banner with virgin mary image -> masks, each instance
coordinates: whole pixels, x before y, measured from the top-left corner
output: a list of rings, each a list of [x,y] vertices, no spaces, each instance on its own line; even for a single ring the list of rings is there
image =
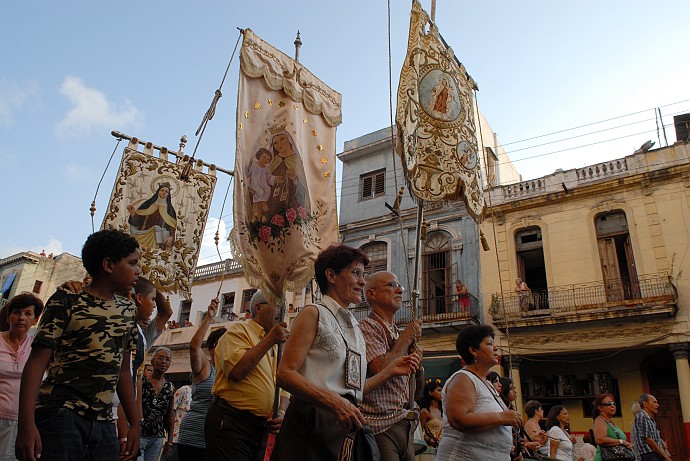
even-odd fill
[[[313,264],[320,251],[338,240],[335,182],[335,129],[341,122],[341,96],[318,79],[302,65],[262,40],[246,28],[240,56],[240,70],[236,133],[237,137],[234,192],[234,227],[230,235],[234,255],[243,265],[245,278],[251,286],[262,289],[272,302],[284,297],[284,291],[300,291],[314,276]]]
[[[476,85],[461,63],[457,61],[451,48],[445,45],[436,26],[431,21],[417,0],[413,0],[407,54],[402,70],[398,89],[396,114],[397,134],[396,150],[401,157],[406,180],[415,200],[426,202],[437,202],[452,201],[461,198],[465,201],[469,214],[477,221],[481,221],[484,210],[484,202],[481,184],[481,174],[475,126],[472,92]]]
[[[186,163],[178,164],[168,161],[165,147],[159,157],[154,156],[151,143],[147,144],[143,152],[137,150],[139,143],[135,137],[125,149],[123,157],[103,223],[101,228],[115,228],[129,233],[139,242],[142,255],[140,262],[142,276],[148,279],[162,292],[175,292],[188,299],[191,294],[191,276],[196,264],[216,182],[215,167],[211,167],[204,174],[202,163],[197,161],[186,180],[181,178]]]

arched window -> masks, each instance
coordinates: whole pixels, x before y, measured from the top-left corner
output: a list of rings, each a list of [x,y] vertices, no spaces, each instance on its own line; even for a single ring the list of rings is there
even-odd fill
[[[436,232],[429,235],[425,242],[422,264],[422,268],[423,298],[427,299],[421,303],[427,306],[428,314],[434,315],[450,311],[450,298],[453,281],[451,271],[452,264],[451,257],[451,247],[448,235],[443,232]]]
[[[546,272],[541,229],[537,226],[533,226],[524,229],[518,230],[515,235],[518,276],[525,282],[532,293],[532,298],[527,306],[521,306],[522,310],[543,309],[548,309],[548,297]]]
[[[622,210],[616,210],[611,212],[598,215],[595,219],[595,225],[600,259],[606,293],[607,301],[620,301],[624,299],[640,299],[640,291],[626,216]]]
[[[360,249],[366,254],[369,259],[369,264],[365,268],[365,273],[370,274],[375,272],[387,270],[387,244],[383,242],[375,242],[364,245]]]

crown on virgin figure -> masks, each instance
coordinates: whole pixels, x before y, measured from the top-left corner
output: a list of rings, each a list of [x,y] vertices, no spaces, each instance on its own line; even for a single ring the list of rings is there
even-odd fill
[[[167,188],[170,190],[171,188],[171,184],[168,182],[161,182],[160,184],[159,182],[158,188],[166,187]]]
[[[286,130],[287,124],[287,122],[282,122],[272,126],[269,126],[269,131],[271,135],[274,135]]]

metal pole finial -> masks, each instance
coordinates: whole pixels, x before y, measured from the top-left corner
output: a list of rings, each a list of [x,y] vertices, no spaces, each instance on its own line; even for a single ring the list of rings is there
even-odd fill
[[[296,38],[294,42],[295,48],[295,61],[299,63],[299,50],[302,44],[302,42],[300,38],[300,32],[298,29],[297,33]]]

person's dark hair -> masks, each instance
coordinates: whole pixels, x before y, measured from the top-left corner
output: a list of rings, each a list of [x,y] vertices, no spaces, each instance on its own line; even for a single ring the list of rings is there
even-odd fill
[[[547,430],[555,426],[561,426],[557,418],[557,417],[565,407],[564,405],[555,405],[550,408],[547,418],[546,426]]]
[[[430,394],[434,392],[437,387],[442,387],[441,383],[435,380],[431,380],[425,384],[422,396],[419,402],[420,409],[425,409],[430,410],[432,398]],[[443,413],[442,405],[438,405],[442,415]]]
[[[99,274],[102,270],[103,259],[108,258],[115,264],[132,253],[140,246],[135,238],[124,232],[113,229],[106,229],[91,234],[87,239],[82,249],[82,261],[85,268],[89,274],[93,277]]]
[[[524,409],[525,412],[528,418],[533,418],[536,413],[539,409],[543,407],[541,403],[539,401],[535,400],[530,400],[525,404]]]
[[[213,330],[206,339],[207,346],[209,350],[215,348],[219,340],[227,330],[225,327],[224,327]]]
[[[143,296],[146,296],[155,291],[156,291],[155,285],[147,279],[139,276],[136,283],[134,285],[135,294],[139,294]]]
[[[650,394],[646,394],[644,393],[640,395],[639,400],[639,404],[641,409],[644,409],[644,403],[648,402],[650,400],[651,396]]]
[[[500,382],[502,387],[500,396],[503,401],[508,407],[512,407],[512,401],[508,399],[508,395],[514,382],[512,378],[506,377],[500,377]]]
[[[584,435],[583,438],[583,443],[586,443],[591,444],[591,440],[589,435]]]
[[[593,403],[593,419],[596,419],[601,413],[599,409],[599,407],[603,402],[606,398],[610,398],[615,401],[615,398],[613,394],[609,393],[600,393],[602,394],[597,394]]]
[[[500,375],[495,371],[490,371],[486,376],[487,381],[488,381],[493,384],[500,381]]]
[[[30,306],[34,306],[34,317],[37,319],[40,315],[44,306],[43,302],[37,297],[30,293],[23,293],[13,297],[10,301],[8,301],[2,309],[2,313],[0,315],[0,331],[5,331],[9,329],[9,318],[13,311],[17,310],[21,310]]]
[[[334,244],[319,253],[314,265],[315,269],[315,277],[320,290],[322,294],[327,294],[329,286],[326,274],[326,269],[331,269],[338,273],[354,262],[361,263],[366,266],[369,262],[369,260],[365,253],[356,248],[341,244]]]
[[[469,351],[470,347],[477,349],[480,345],[484,338],[488,337],[495,338],[495,333],[492,327],[487,325],[471,325],[464,328],[458,335],[456,341],[456,349],[467,365],[473,364],[475,360]]]

